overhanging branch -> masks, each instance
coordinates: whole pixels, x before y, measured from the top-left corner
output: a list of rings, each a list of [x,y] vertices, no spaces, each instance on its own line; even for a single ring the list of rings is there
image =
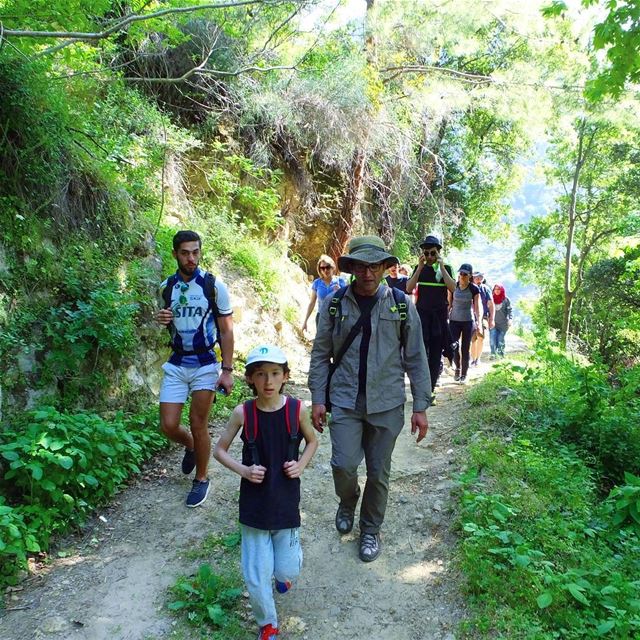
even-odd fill
[[[238,0],[234,2],[215,3],[165,9],[144,15],[130,14],[103,31],[99,32],[44,31],[14,30],[3,28],[2,33],[5,38],[10,36],[17,37],[52,39],[65,39],[77,41],[97,41],[105,38],[133,23],[166,16],[172,14],[182,14],[208,10],[213,10],[260,4],[268,4],[275,5],[279,4],[278,0]]]

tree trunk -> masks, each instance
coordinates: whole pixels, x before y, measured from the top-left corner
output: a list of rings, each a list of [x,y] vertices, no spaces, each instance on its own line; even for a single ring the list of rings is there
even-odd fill
[[[349,173],[347,184],[338,222],[332,238],[328,253],[335,260],[342,254],[351,236],[362,193],[366,172],[366,165],[368,141],[366,137],[361,146],[355,148]],[[368,64],[372,64],[372,59],[374,51],[374,44],[373,35],[369,25],[370,12],[373,8],[374,0],[367,0],[367,11],[365,19],[365,39],[364,48]]]
[[[584,117],[580,122],[578,134],[578,146],[572,182],[568,213],[568,224],[565,251],[564,283],[563,292],[564,297],[563,308],[563,316],[560,340],[562,348],[566,348],[569,332],[571,317],[572,306],[575,294],[575,290],[571,289],[572,264],[573,246],[575,234],[577,195],[581,171],[584,163],[584,143],[586,124]]]
[[[347,184],[338,222],[334,231],[329,249],[329,253],[334,260],[344,253],[345,248],[351,236],[354,224],[357,208],[360,201],[365,170],[366,160],[366,154],[364,148],[356,148],[353,156]]]

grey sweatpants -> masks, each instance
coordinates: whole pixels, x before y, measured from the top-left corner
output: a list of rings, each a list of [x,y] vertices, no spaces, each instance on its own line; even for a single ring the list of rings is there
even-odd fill
[[[254,528],[241,524],[241,566],[252,609],[257,622],[260,627],[270,624],[277,628],[277,616],[274,598],[272,581],[274,576],[280,582],[292,581],[299,576],[302,563],[302,549],[300,545],[299,528],[268,531]]]
[[[392,452],[397,438],[404,424],[404,405],[377,414],[367,414],[363,396],[358,396],[355,411],[334,406],[331,413],[330,432],[332,447],[331,461],[335,490],[341,505],[351,508],[355,510],[360,494],[357,471],[359,464],[365,459],[367,477],[360,512],[360,533],[378,533],[383,522],[387,504]]]

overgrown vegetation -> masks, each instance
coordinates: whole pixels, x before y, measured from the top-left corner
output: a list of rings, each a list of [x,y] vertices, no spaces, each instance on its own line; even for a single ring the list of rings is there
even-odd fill
[[[211,534],[194,550],[189,553],[190,557],[200,558],[215,557],[215,561],[210,564],[201,564],[194,576],[181,576],[169,590],[170,598],[167,608],[183,618],[203,638],[223,640],[244,640],[250,636],[244,623],[242,595],[244,589],[239,569],[240,561],[239,545],[241,533],[237,532],[222,536]]]
[[[533,638],[634,638],[640,633],[640,440],[640,372],[636,367],[612,383],[602,368],[572,360],[548,344],[540,346],[527,365],[505,365],[468,393],[477,421],[469,430],[482,429],[469,443],[469,467],[463,475],[460,502],[460,559],[475,617],[463,626],[467,637]]]
[[[132,474],[139,473],[141,463],[167,445],[167,439],[158,432],[156,410],[141,415],[125,417],[121,412],[107,419],[92,413],[63,414],[50,406],[21,414],[0,432],[0,531],[0,584],[15,583],[17,571],[26,567],[27,555],[47,551],[54,537],[82,524],[95,508],[108,502]]]

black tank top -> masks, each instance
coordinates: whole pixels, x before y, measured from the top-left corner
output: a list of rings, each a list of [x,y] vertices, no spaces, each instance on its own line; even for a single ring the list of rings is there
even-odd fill
[[[441,310],[446,309],[448,304],[447,287],[443,281],[437,281],[435,271],[432,266],[425,265],[421,271],[418,279],[416,308],[420,312],[429,312],[433,310]],[[444,265],[450,275],[452,274],[452,269],[450,265]]]
[[[256,484],[242,478],[240,488],[239,511],[239,521],[244,525],[263,530],[276,530],[300,527],[299,503],[300,499],[300,479],[290,479],[284,474],[283,465],[286,460],[289,439],[285,419],[285,406],[276,411],[268,413],[257,408],[258,422],[258,432],[256,440],[260,463],[267,469],[262,483]],[[252,465],[251,458],[243,428],[241,436],[243,444],[242,463],[248,466]],[[298,433],[298,445],[303,437]]]

